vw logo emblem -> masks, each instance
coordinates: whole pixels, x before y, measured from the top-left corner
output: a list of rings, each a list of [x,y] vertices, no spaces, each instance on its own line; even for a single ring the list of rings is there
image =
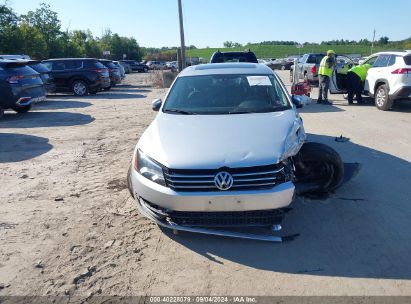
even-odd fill
[[[232,186],[234,181],[232,176],[230,173],[223,171],[221,172],[220,172],[215,175],[214,180],[216,187],[220,190],[229,190]]]

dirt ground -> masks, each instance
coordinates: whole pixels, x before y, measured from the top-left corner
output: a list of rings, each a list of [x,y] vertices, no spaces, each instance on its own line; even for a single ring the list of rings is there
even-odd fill
[[[346,161],[362,163],[363,167],[358,177],[325,200],[297,199],[284,223],[282,234],[301,234],[295,241],[277,244],[184,233],[176,235],[162,230],[139,214],[126,188],[126,174],[134,146],[144,130],[156,115],[150,108],[152,99],[165,96],[165,90],[149,87],[145,73],[128,75],[125,82],[110,92],[82,98],[66,95],[53,96],[25,116],[8,112],[0,122],[0,295],[69,295],[87,298],[99,295],[411,295],[411,237],[410,232],[411,206],[411,135],[410,103],[403,104],[389,112],[378,111],[372,104],[349,106],[339,95],[333,96],[334,106],[311,105],[301,110],[306,130],[311,140],[324,142],[334,147]],[[333,139],[341,135],[350,138],[350,142],[338,143]],[[280,71],[282,77],[287,83],[288,71]]]

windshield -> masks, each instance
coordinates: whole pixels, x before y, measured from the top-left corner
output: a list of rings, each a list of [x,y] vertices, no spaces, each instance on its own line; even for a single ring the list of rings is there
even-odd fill
[[[166,100],[163,108],[163,112],[182,114],[231,114],[254,113],[272,112],[285,110],[291,108],[286,95],[277,79],[272,75],[204,75],[178,78],[172,88]]]

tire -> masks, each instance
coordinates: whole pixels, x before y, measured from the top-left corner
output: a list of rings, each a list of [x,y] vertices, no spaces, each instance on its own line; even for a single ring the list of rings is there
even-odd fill
[[[328,146],[320,143],[308,142],[303,145],[297,156],[298,160],[296,163],[296,177],[298,182],[316,183],[318,186],[315,190],[309,191],[312,193],[327,193],[332,191],[341,185],[344,174],[344,164],[339,154],[335,150]]]
[[[31,103],[30,105],[19,107],[13,107],[12,109],[16,112],[20,114],[26,113],[31,110],[32,106]]]
[[[388,110],[392,107],[393,103],[393,99],[392,101],[389,96],[389,92],[388,87],[384,84],[378,87],[375,93],[375,103],[378,109],[383,111],[387,111]]]
[[[85,81],[79,80],[74,80],[72,84],[72,92],[77,96],[84,96],[88,95],[89,91],[89,89],[88,85]]]

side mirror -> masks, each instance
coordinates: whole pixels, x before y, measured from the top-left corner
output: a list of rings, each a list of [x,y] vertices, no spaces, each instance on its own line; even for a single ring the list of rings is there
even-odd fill
[[[296,107],[297,108],[301,108],[305,105],[309,105],[311,102],[311,98],[307,96],[303,95],[292,95],[292,102]]]
[[[162,104],[162,100],[158,98],[156,99],[152,102],[152,110],[155,111],[159,111],[159,108],[160,110]]]

